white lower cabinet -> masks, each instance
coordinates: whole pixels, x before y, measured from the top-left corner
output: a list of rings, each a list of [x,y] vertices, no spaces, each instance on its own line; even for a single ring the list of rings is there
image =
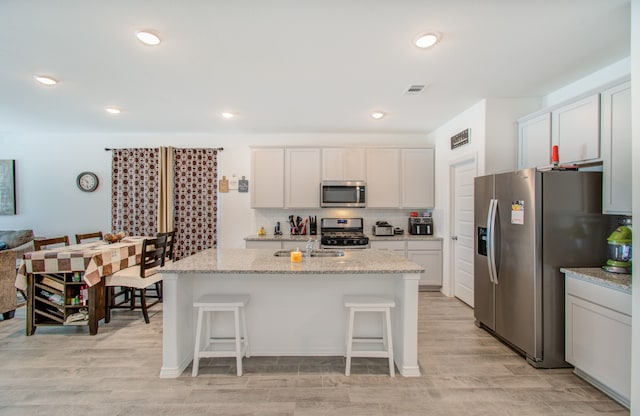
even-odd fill
[[[605,287],[573,277],[571,273],[566,272],[565,295],[565,360],[576,368],[574,372],[628,408],[630,403],[631,355],[631,294]]]
[[[439,290],[442,285],[442,240],[417,241],[413,240],[407,241],[384,241],[370,241],[371,248],[376,249],[391,250],[395,251],[425,268],[425,272],[421,274],[419,285],[421,290]]]
[[[421,288],[426,289],[430,288],[439,289],[442,285],[442,240],[436,240],[432,241],[407,241],[407,258],[426,268],[422,274],[419,283]]]

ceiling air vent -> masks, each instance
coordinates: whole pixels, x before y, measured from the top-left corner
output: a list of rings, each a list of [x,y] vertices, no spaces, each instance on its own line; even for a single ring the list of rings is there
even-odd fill
[[[422,93],[426,85],[422,84],[414,84],[409,86],[407,90],[405,90],[404,95],[418,95]]]

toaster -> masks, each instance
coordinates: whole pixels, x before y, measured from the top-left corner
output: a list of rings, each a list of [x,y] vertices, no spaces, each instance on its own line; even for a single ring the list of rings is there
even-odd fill
[[[376,236],[392,236],[394,235],[394,231],[393,226],[384,221],[377,221],[375,225],[373,227],[373,234]]]
[[[433,235],[433,223],[431,217],[411,217],[408,224],[409,230],[409,234],[416,235]]]

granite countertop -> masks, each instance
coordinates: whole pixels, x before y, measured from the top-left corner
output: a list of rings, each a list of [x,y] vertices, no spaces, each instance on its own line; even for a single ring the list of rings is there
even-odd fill
[[[322,237],[319,235],[278,235],[280,236],[270,235],[261,236],[251,235],[244,238],[245,241],[299,241],[306,242],[310,238],[314,240],[318,240]],[[366,236],[369,237],[370,241],[415,241],[442,240],[442,237],[427,235],[414,235],[408,234],[389,236],[376,236],[372,234],[365,233]]]
[[[431,241],[441,241],[442,237],[435,236],[431,235],[414,235],[406,233],[401,235],[385,236],[376,236],[371,234],[367,234],[371,242],[372,241]]]
[[[213,273],[236,274],[387,274],[420,273],[425,272],[423,267],[392,251],[371,249],[365,250],[345,250],[343,257],[313,257],[309,260],[303,259],[302,263],[292,263],[289,257],[275,257],[275,249],[209,249],[185,258],[159,269],[159,273]]]
[[[571,274],[571,276],[585,281],[616,290],[631,294],[631,275],[629,274],[610,273],[601,268],[597,268],[560,268],[561,272]]]

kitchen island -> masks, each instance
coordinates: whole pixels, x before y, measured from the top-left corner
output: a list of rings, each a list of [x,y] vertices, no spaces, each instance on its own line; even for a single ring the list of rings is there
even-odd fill
[[[250,356],[332,356],[345,354],[346,313],[343,304],[343,295],[380,295],[394,298],[396,306],[392,312],[394,358],[399,372],[404,376],[420,376],[417,352],[418,284],[423,268],[394,252],[382,250],[345,250],[342,257],[312,257],[300,263],[291,263],[289,257],[275,257],[273,249],[209,249],[159,269],[163,276],[163,359],[160,378],[178,377],[193,360],[196,314],[193,304],[194,299],[203,294],[248,294],[252,297],[246,309]],[[379,334],[379,320],[363,318],[359,323],[360,335],[371,336]],[[232,328],[230,323],[220,321],[221,335],[227,335]]]

